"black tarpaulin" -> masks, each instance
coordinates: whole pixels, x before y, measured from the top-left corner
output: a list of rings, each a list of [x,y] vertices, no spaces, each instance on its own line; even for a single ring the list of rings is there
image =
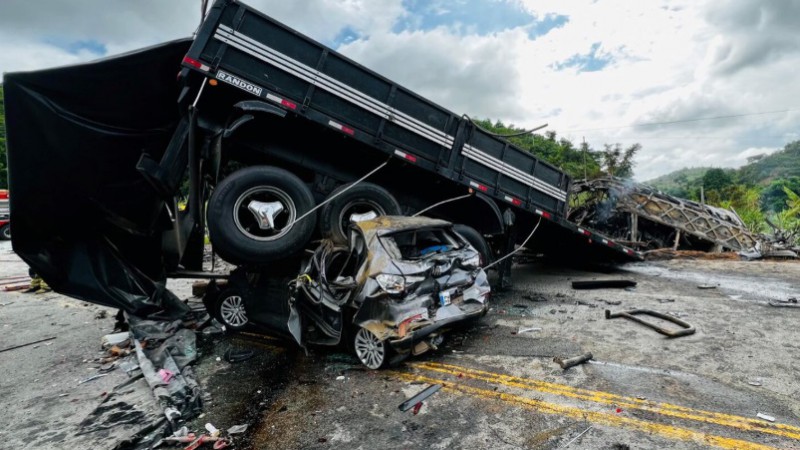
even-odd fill
[[[177,100],[180,88],[177,79],[181,61],[191,42],[188,38],[86,64],[33,72],[5,74],[4,80],[11,204],[14,226],[13,249],[58,292],[95,303],[121,308],[133,314],[146,315],[165,310],[171,315],[182,312],[184,307],[173,294],[163,288],[163,271],[161,261],[161,239],[165,210],[163,202],[136,169],[136,164],[143,152],[160,159],[179,119]]]

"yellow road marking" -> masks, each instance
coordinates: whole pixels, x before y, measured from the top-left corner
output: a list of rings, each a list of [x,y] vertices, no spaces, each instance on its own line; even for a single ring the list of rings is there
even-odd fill
[[[752,450],[776,450],[772,447],[741,440],[708,434],[674,426],[661,424],[568,406],[561,405],[506,393],[476,388],[425,376],[396,372],[392,373],[399,378],[408,381],[415,381],[436,384],[442,383],[444,390],[468,395],[485,399],[492,399],[515,404],[548,414],[558,415],[591,422],[596,424],[626,428],[679,440],[699,442],[725,449]]]
[[[739,416],[695,409],[667,403],[652,402],[605,392],[588,390],[539,380],[517,377],[452,365],[432,362],[412,363],[412,367],[499,384],[510,387],[531,390],[621,407],[646,411],[666,416],[698,421],[735,428],[740,430],[762,432],[794,439],[800,439],[800,428],[785,424],[774,424]]]

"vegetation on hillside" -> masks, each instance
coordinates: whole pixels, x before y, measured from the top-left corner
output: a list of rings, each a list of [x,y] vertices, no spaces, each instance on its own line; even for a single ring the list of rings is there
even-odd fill
[[[507,140],[523,149],[563,170],[575,179],[586,178],[596,178],[607,175],[611,175],[623,178],[633,177],[634,157],[641,147],[638,143],[624,149],[620,144],[605,144],[603,150],[594,150],[585,143],[575,146],[571,141],[564,138],[558,138],[556,132],[552,131],[546,132],[542,135],[529,133],[524,133],[524,129],[504,124],[500,121],[482,120],[475,120],[475,123],[483,129],[502,136],[509,136]]]

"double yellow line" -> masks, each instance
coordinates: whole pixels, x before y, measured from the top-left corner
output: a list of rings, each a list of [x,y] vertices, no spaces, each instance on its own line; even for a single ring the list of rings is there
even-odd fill
[[[679,419],[690,420],[734,428],[738,430],[771,434],[791,439],[800,439],[800,428],[789,425],[768,423],[749,418],[727,414],[701,410],[665,403],[653,402],[600,391],[587,390],[560,384],[478,370],[454,365],[431,362],[424,362],[410,365],[418,369],[454,376],[463,379],[470,379],[527,391],[533,391],[622,408],[639,410]],[[506,393],[472,387],[461,383],[405,373],[397,373],[398,377],[406,380],[433,383],[446,383],[445,389],[482,398],[497,399],[533,408],[542,412],[587,420],[599,424],[629,428],[680,440],[699,441],[722,448],[735,449],[767,449],[772,447],[720,436],[716,436],[683,428],[640,420],[617,415],[557,404]]]

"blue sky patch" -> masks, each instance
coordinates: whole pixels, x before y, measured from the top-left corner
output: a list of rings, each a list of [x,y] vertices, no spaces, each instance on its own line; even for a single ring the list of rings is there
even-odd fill
[[[567,23],[568,16],[550,15],[539,19],[516,4],[505,0],[403,0],[403,5],[407,14],[395,24],[393,31],[397,33],[405,31],[427,31],[443,26],[456,30],[463,35],[472,34],[485,35],[509,29],[521,27],[529,27],[529,37],[533,39]]]
[[[325,43],[334,49],[339,47],[353,42],[361,38],[362,38],[362,34],[357,31],[349,26],[347,26],[342,29],[332,41]]]
[[[107,47],[102,43],[95,40],[69,40],[57,37],[45,38],[46,43],[61,49],[73,55],[86,51],[98,56],[103,56],[107,54]]]
[[[553,67],[557,70],[563,70],[569,68],[573,68],[577,69],[577,72],[589,72],[600,71],[613,61],[613,58],[609,56],[601,56],[597,54],[601,44],[597,42],[591,45],[591,47],[589,52],[585,54],[577,54],[560,63],[556,63]]]

